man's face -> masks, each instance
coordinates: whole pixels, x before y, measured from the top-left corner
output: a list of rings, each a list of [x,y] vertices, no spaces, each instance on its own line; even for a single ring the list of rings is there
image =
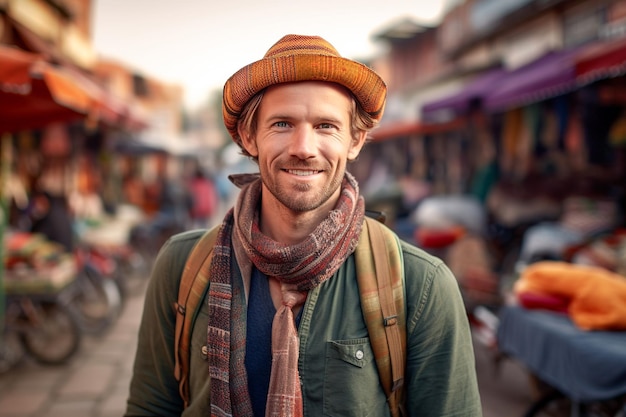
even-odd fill
[[[243,143],[249,153],[258,158],[259,168],[264,187],[271,195],[264,193],[263,198],[273,198],[278,203],[294,212],[312,211],[321,207],[328,209],[333,207],[340,193],[340,187],[346,168],[347,160],[356,158],[365,141],[365,131],[355,140],[351,134],[351,97],[343,87],[327,82],[300,82],[274,86],[267,89],[259,107],[257,116],[257,132],[255,137],[243,136]]]

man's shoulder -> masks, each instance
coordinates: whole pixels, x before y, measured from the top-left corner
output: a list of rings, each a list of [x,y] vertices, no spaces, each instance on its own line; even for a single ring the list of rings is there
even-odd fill
[[[413,293],[416,291],[429,291],[433,285],[438,286],[447,286],[450,284],[456,284],[456,280],[445,263],[441,259],[410,243],[401,240],[401,244],[404,268],[405,284],[408,292]]]
[[[209,230],[206,229],[196,229],[192,230],[181,232],[174,235],[169,238],[169,243],[176,245],[195,244],[195,242]]]
[[[402,253],[402,257],[405,271],[405,275],[412,273],[414,269],[427,269],[432,271],[440,267],[443,263],[443,261],[437,257],[432,255],[414,244],[403,239],[391,228],[383,223],[381,223],[382,228],[387,230],[387,232],[393,234],[399,243],[399,247]]]
[[[170,271],[175,271],[182,270],[189,254],[197,242],[207,231],[203,229],[197,229],[179,233],[171,236],[165,243],[160,250],[156,260],[156,264],[157,268],[164,269]]]
[[[411,243],[401,239],[399,239],[401,248],[403,255],[405,266],[407,263],[412,264],[419,264],[430,267],[436,268],[440,266],[443,262],[441,259],[433,255]]]

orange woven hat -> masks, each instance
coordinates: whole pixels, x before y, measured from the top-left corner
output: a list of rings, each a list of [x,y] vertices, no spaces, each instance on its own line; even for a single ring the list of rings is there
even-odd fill
[[[269,86],[281,83],[304,81],[325,81],[338,83],[351,91],[364,109],[368,113],[376,120],[380,120],[384,110],[386,95],[386,84],[373,70],[361,63],[342,57],[330,43],[318,36],[286,35],[271,47],[262,59],[245,66],[229,78],[224,85],[222,108],[224,123],[233,139],[240,145],[237,132],[237,122],[244,106],[254,95]]]

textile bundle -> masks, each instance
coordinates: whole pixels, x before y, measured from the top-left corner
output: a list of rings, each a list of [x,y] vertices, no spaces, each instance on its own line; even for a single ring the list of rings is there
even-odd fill
[[[514,291],[519,300],[528,295],[542,296],[563,301],[566,306],[566,311],[577,326],[584,330],[626,330],[626,277],[600,267],[575,264],[557,261],[542,261],[531,265],[524,270],[514,287]]]

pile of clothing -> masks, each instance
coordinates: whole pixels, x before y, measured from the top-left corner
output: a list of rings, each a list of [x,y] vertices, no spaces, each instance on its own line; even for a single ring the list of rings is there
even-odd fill
[[[586,330],[626,330],[626,277],[623,270],[626,238],[615,248],[618,255],[612,271],[605,266],[557,261],[541,261],[530,265],[524,269],[514,287],[514,294],[518,302],[526,308],[538,308],[561,312],[569,315],[574,323],[580,328]]]

